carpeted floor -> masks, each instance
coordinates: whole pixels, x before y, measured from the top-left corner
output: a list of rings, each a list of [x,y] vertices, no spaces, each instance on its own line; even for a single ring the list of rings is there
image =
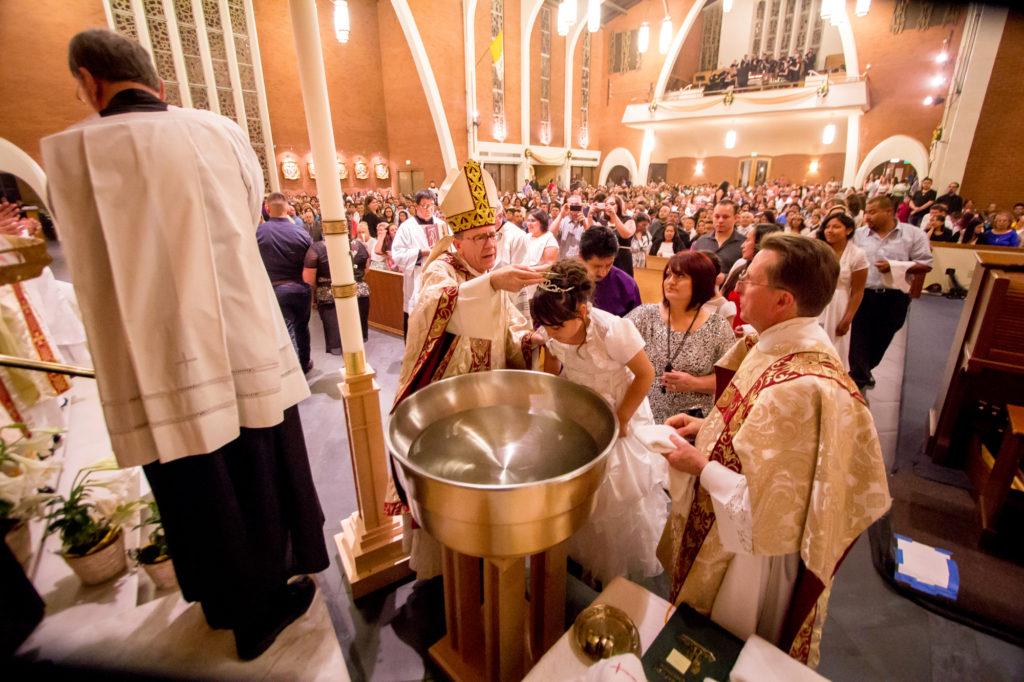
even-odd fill
[[[914,302],[910,318],[901,405],[899,444],[890,489],[894,502],[888,518],[872,531],[871,538],[876,568],[900,594],[940,614],[1020,645],[1024,645],[1024,545],[1020,534],[1003,539],[998,547],[979,548],[980,528],[977,509],[968,478],[963,470],[935,465],[925,452],[928,412],[934,400],[963,302],[925,296]],[[893,533],[949,551],[959,570],[960,585],[956,599],[928,595],[893,580]]]

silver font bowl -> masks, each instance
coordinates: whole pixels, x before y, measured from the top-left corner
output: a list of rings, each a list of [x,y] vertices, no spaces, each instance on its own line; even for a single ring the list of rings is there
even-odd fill
[[[594,493],[604,476],[607,454],[619,431],[616,415],[595,391],[549,374],[514,370],[495,370],[451,378],[429,385],[410,396],[392,413],[385,436],[396,463],[396,474],[405,491],[415,520],[441,543],[464,554],[485,557],[511,557],[541,552],[568,538],[590,515]]]

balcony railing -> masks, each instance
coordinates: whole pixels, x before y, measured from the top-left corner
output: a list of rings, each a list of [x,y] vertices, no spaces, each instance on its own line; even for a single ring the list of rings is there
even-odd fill
[[[688,86],[683,89],[665,93],[664,97],[651,99],[643,103],[630,104],[626,107],[622,121],[625,124],[643,128],[646,124],[684,119],[711,118],[721,116],[739,116],[770,113],[841,109],[866,111],[869,107],[866,76],[839,76],[814,74],[797,83],[783,82],[758,83],[742,88],[729,88],[722,90],[709,90],[703,87]]]

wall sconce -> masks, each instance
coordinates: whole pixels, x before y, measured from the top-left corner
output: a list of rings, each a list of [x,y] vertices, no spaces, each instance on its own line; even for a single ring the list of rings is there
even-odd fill
[[[737,135],[735,130],[730,130],[726,132],[725,141],[725,147],[728,149],[733,149],[736,144]]]
[[[704,173],[704,162],[701,160],[697,160],[695,168],[695,174],[699,175]]]
[[[563,37],[567,35],[569,30],[570,25],[568,21],[567,9],[567,3],[563,0],[563,2],[559,4],[557,11],[557,31],[558,35]]]
[[[822,144],[830,144],[835,140],[836,126],[833,124],[829,124],[825,126],[822,137]]]
[[[812,173],[817,173],[819,165],[819,162],[816,160],[812,160],[809,167],[809,172]]]

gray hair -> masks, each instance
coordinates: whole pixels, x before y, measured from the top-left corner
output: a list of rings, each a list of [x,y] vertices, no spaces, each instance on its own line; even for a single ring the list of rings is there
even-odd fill
[[[150,56],[139,43],[106,29],[88,29],[77,34],[70,40],[68,58],[70,71],[76,79],[81,77],[78,68],[84,68],[96,79],[108,82],[126,81],[138,83],[158,92],[160,88],[160,82]]]

